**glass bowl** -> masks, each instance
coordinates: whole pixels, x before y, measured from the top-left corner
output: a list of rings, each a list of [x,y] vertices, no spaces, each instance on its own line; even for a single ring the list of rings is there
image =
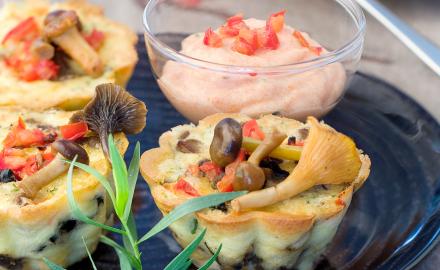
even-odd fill
[[[235,112],[244,113],[254,117],[264,114],[273,113],[301,120],[309,116],[321,117],[333,108],[342,98],[353,74],[357,69],[363,49],[365,25],[365,18],[360,7],[353,0],[287,0],[283,1],[263,0],[150,0],[145,9],[143,17],[147,50],[153,72],[162,91],[177,110],[194,123],[211,114],[221,112]],[[226,19],[238,13],[243,13],[245,18],[254,18],[265,20],[272,14],[286,9],[284,32],[278,33],[281,46],[276,50],[262,50],[251,56],[244,55],[234,51],[225,52],[225,48],[212,48],[202,44],[205,30],[209,27],[216,29],[225,23]],[[296,51],[283,44],[292,43],[294,30],[301,31],[311,45],[324,48],[322,53],[305,57],[303,47]],[[182,42],[186,39],[186,45],[182,47]],[[192,42],[187,39],[191,35]]]

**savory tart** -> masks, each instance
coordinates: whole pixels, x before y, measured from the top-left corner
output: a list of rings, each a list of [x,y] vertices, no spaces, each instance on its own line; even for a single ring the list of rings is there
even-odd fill
[[[82,108],[93,97],[95,86],[104,83],[116,83],[124,86],[131,76],[137,61],[137,54],[135,48],[138,36],[128,28],[105,17],[101,8],[82,0],[78,1],[69,1],[51,4],[45,0],[27,0],[29,1],[9,2],[4,5],[0,13],[0,83],[0,106],[11,105],[23,106],[27,108],[41,110],[55,107],[63,109],[73,110]]]
[[[291,269],[311,269],[335,234],[338,226],[350,204],[353,192],[360,188],[369,175],[370,163],[368,156],[362,153],[351,139],[312,117],[305,123],[268,114],[256,120],[240,114],[215,114],[200,121],[198,125],[185,125],[176,127],[162,135],[159,141],[160,147],[145,152],[141,159],[141,172],[150,187],[152,195],[159,209],[165,214],[188,199],[214,193],[246,190],[248,193],[228,203],[187,216],[169,226],[182,247],[188,245],[203,228],[207,229],[204,242],[194,254],[196,264],[202,264],[218,249],[219,245],[223,246],[214,269]]]
[[[71,112],[52,110],[41,112],[30,111],[17,107],[0,107],[0,269],[46,269],[41,258],[46,258],[64,267],[68,266],[87,256],[82,238],[84,238],[89,249],[95,250],[102,230],[95,226],[82,223],[73,217],[67,199],[67,171],[69,166],[65,161],[77,157],[77,161],[89,165],[103,175],[110,176],[111,166],[106,154],[106,145],[100,141],[101,134],[115,133],[114,140],[120,152],[124,154],[129,144],[124,134],[140,132],[145,125],[145,105],[131,96],[124,89],[111,85],[97,86],[97,94],[83,111]],[[86,215],[101,223],[112,223],[112,207],[104,189],[94,176],[76,168],[73,172],[73,190],[77,203]],[[133,116],[140,120],[128,128],[118,122],[130,120]],[[107,118],[110,123],[103,123],[102,118]]]

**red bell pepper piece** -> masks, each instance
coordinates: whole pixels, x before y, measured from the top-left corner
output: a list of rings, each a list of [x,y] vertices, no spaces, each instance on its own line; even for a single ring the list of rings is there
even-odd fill
[[[222,47],[223,44],[222,39],[221,37],[210,28],[208,28],[205,33],[204,40],[203,38],[203,43],[207,46],[217,48]]]
[[[2,41],[2,45],[9,41],[13,41],[18,42],[16,41],[32,40],[38,37],[39,35],[39,28],[34,18],[30,17],[25,20],[21,22],[18,24],[6,34]]]
[[[243,126],[243,136],[248,137],[249,137],[260,140],[264,140],[265,136],[264,132],[262,131],[258,125],[257,121],[254,119],[251,120],[246,122]]]
[[[267,24],[270,24],[273,29],[276,33],[280,32],[283,29],[284,25],[284,19],[286,11],[287,10],[282,10],[282,11],[272,14],[267,21]]]
[[[45,144],[44,137],[44,133],[39,129],[27,130],[23,120],[19,117],[17,126],[13,127],[4,140],[3,144],[5,148],[18,147],[43,146]]]
[[[199,166],[199,170],[205,173],[208,179],[213,180],[223,172],[221,167],[210,161],[205,162]]]
[[[255,52],[255,48],[244,39],[240,37],[238,37],[234,42],[232,45],[231,49],[239,53],[244,54],[249,56],[254,54]]]
[[[235,178],[235,173],[238,166],[245,158],[246,153],[244,149],[241,149],[235,161],[225,167],[225,174],[223,178],[216,184],[218,190],[222,192],[232,192],[233,190],[233,182]]]
[[[178,178],[180,179],[175,183],[174,188],[177,191],[181,191],[191,196],[196,197],[200,196],[199,192],[189,183],[182,178]]]
[[[104,41],[105,37],[105,36],[104,32],[94,29],[88,34],[83,35],[84,38],[87,42],[94,50],[98,50],[102,45]]]
[[[301,45],[302,46],[309,49],[310,51],[319,56],[322,53],[323,49],[322,47],[311,46],[310,44],[305,38],[300,31],[295,30],[293,33],[293,36],[298,40]]]
[[[243,20],[243,15],[241,14],[237,14],[227,19],[227,20],[226,24],[220,27],[219,31],[222,36],[231,37],[233,37],[238,35],[241,28],[247,27],[244,21]]]
[[[88,131],[88,126],[86,122],[75,122],[77,123],[67,124],[69,125],[60,126],[60,131],[63,138],[67,140],[76,140],[84,136]]]

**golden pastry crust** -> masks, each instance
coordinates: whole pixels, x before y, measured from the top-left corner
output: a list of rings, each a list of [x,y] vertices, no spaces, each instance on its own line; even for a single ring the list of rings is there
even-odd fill
[[[88,246],[91,250],[95,249],[101,234],[101,229],[91,225],[81,224],[73,218],[66,196],[67,190],[67,173],[58,177],[48,185],[40,190],[34,199],[24,199],[14,182],[0,183],[0,257],[4,259],[0,264],[0,269],[9,269],[8,265],[1,264],[9,260],[18,265],[20,269],[46,269],[40,258],[45,257],[65,267],[78,261],[86,256],[81,237],[85,238]],[[96,178],[81,170],[75,169],[73,175],[73,189],[77,203],[86,214],[101,223],[111,223],[111,207],[105,191]],[[2,107],[0,111],[0,143],[5,138],[11,124],[15,124],[19,115],[26,121],[29,128],[34,128],[38,125],[50,125],[54,127],[68,123],[69,119],[73,112],[50,110],[42,113],[13,107]],[[106,159],[98,142],[90,141],[82,144],[83,148],[87,151],[90,161],[89,165],[104,175],[109,176],[111,172],[111,166]],[[128,141],[123,133],[115,134],[115,141],[121,154],[125,152],[128,146]]]
[[[103,44],[97,52],[105,67],[102,75],[96,78],[88,76],[81,76],[60,81],[54,81],[42,80],[30,82],[20,81],[0,60],[0,102],[0,106],[6,106],[17,105],[32,109],[42,110],[55,107],[67,110],[74,110],[82,108],[93,96],[96,85],[104,83],[115,83],[125,86],[130,78],[138,59],[135,47],[137,40],[137,35],[127,27],[105,17],[102,8],[82,0],[74,0],[51,4],[45,0],[29,0],[16,3],[7,3],[0,12],[0,40],[19,22],[31,16],[35,17],[38,23],[42,25],[44,18],[48,12],[59,9],[76,10],[85,31],[91,31],[94,27],[105,33],[105,39]]]
[[[185,246],[196,236],[190,233],[192,219],[197,219],[199,227],[207,228],[205,240],[208,250],[204,248],[198,250],[194,256],[197,262],[201,263],[210,257],[212,252],[223,242],[223,247],[218,261],[221,265],[216,265],[213,269],[227,269],[239,266],[246,256],[253,254],[257,259],[258,263],[266,269],[277,269],[281,267],[299,267],[303,269],[309,269],[334,234],[338,225],[350,203],[354,189],[358,189],[368,177],[370,165],[369,157],[360,153],[362,165],[358,178],[351,185],[329,185],[326,191],[320,187],[315,187],[292,198],[263,208],[250,211],[237,213],[230,211],[224,212],[213,209],[206,209],[173,224],[171,228],[180,244]],[[202,148],[207,149],[212,139],[214,126],[221,120],[227,117],[233,118],[241,122],[251,119],[238,114],[215,114],[200,121],[198,126],[181,126],[164,133],[159,140],[160,147],[146,151],[141,157],[141,173],[149,185],[153,197],[160,210],[165,214],[191,197],[176,192],[167,182],[173,181],[167,173],[187,165],[185,159],[180,158],[175,148],[179,135],[186,129],[204,144]],[[270,131],[273,126],[290,135],[307,125],[294,120],[271,115],[267,115],[257,120],[260,127],[264,131]],[[324,247],[320,247],[312,241],[321,229],[323,234]],[[209,153],[202,150],[199,159],[209,158]],[[305,250],[315,250],[315,256],[311,258]],[[174,158],[179,165],[167,167]],[[189,155],[186,159],[193,160]]]

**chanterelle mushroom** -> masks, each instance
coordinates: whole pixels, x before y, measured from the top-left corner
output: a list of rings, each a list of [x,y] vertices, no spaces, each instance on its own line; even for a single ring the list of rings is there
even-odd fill
[[[74,142],[65,140],[58,140],[52,144],[52,149],[58,152],[53,160],[49,164],[38,171],[34,174],[25,178],[21,181],[17,182],[18,187],[23,191],[26,197],[31,198],[35,197],[39,190],[53,181],[57,177],[67,171],[69,166],[64,160],[72,160],[77,155],[77,162],[88,164],[89,162],[89,158],[87,152],[78,144]]]
[[[314,117],[309,117],[308,122],[311,127],[303,150],[298,164],[288,177],[282,182],[275,186],[257,191],[251,192],[232,201],[232,206],[235,211],[239,211],[254,208],[258,208],[273,204],[290,198],[318,184],[334,184],[351,183],[356,179],[360,172],[362,163],[355,145],[352,139],[326,126],[321,124]]]
[[[63,51],[76,61],[87,74],[93,76],[99,76],[103,70],[103,66],[98,54],[96,52],[86,41],[82,36],[78,30],[79,20],[75,11],[57,10],[48,14],[45,19],[43,31],[46,38],[47,38],[63,49]]]

